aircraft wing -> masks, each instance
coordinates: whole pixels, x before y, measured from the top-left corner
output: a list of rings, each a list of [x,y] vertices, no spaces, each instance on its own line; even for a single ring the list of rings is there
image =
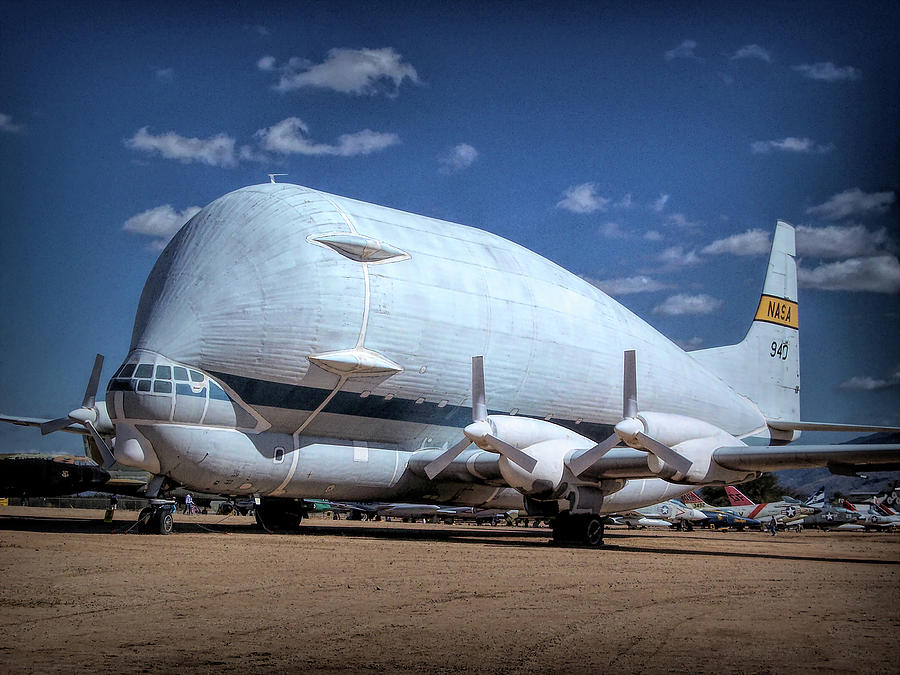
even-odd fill
[[[826,431],[849,432],[865,432],[869,433],[878,432],[900,432],[900,427],[845,424],[837,423],[817,422],[774,420],[767,420],[768,426],[774,429],[782,431]]]
[[[26,417],[19,417],[7,415],[0,413],[0,422],[10,423],[21,426],[39,427],[44,423],[51,420],[47,419]],[[90,435],[85,427],[80,424],[73,423],[59,430],[71,433],[75,433],[83,435]]]
[[[724,468],[739,471],[743,470],[764,472],[788,469],[800,469],[827,466],[834,473],[854,472],[858,470],[893,470],[900,469],[900,444],[854,445],[805,445],[750,447],[720,447],[713,452],[712,460]]]

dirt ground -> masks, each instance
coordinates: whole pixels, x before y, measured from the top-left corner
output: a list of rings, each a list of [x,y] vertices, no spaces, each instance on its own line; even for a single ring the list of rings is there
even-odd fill
[[[686,673],[900,672],[900,535],[847,532],[778,534],[697,531],[684,533],[609,528],[604,550],[552,547],[548,529],[309,520],[298,535],[271,535],[254,528],[252,518],[178,515],[173,536],[125,534],[136,514],[119,511],[113,524],[103,524],[101,511],[0,507],[0,672],[355,672],[679,672]]]

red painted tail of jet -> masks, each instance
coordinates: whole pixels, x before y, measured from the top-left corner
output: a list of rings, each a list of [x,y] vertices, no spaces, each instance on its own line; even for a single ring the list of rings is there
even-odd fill
[[[725,489],[727,495],[732,506],[752,506],[756,504],[750,500],[736,488],[732,486],[726,486]]]

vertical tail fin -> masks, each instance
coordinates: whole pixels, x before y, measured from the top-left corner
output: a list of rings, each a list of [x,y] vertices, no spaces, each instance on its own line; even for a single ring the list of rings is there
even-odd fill
[[[756,504],[748,498],[735,487],[726,485],[725,490],[731,505],[735,507],[740,506],[753,506]]]
[[[690,352],[695,359],[720,377],[739,393],[753,401],[768,420],[800,420],[799,401],[800,378],[799,363],[799,332],[795,234],[793,226],[783,221],[777,221],[761,297],[751,325],[743,341],[738,344]],[[800,435],[796,432],[770,429],[768,434],[775,440],[790,441]]]
[[[686,506],[697,509],[710,507],[707,503],[693,491],[692,491],[682,495],[681,500]]]
[[[823,485],[814,495],[810,497],[804,505],[819,508],[824,508],[825,504],[825,489]]]

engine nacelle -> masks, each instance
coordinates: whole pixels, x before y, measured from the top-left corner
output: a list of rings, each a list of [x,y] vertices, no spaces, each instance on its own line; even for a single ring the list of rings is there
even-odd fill
[[[567,441],[574,440],[586,444],[593,445],[592,441],[566,428],[543,420],[507,415],[489,415],[487,419],[494,430],[497,437],[519,449],[524,449],[541,442],[553,440]]]
[[[695,485],[739,483],[756,477],[756,472],[735,471],[723,468],[712,460],[713,451],[721,447],[746,446],[743,442],[722,429],[705,421],[685,416],[665,413],[647,412],[638,414],[647,435],[668,446],[691,462],[691,468],[686,472],[680,472],[651,453],[648,457],[649,468],[660,477],[670,482]]]
[[[584,440],[565,439],[543,441],[521,449],[537,461],[536,467],[530,472],[501,456],[498,462],[500,473],[509,486],[529,497],[542,500],[559,498],[568,490],[568,483],[563,479],[566,471],[565,458],[571,451],[585,447]]]

